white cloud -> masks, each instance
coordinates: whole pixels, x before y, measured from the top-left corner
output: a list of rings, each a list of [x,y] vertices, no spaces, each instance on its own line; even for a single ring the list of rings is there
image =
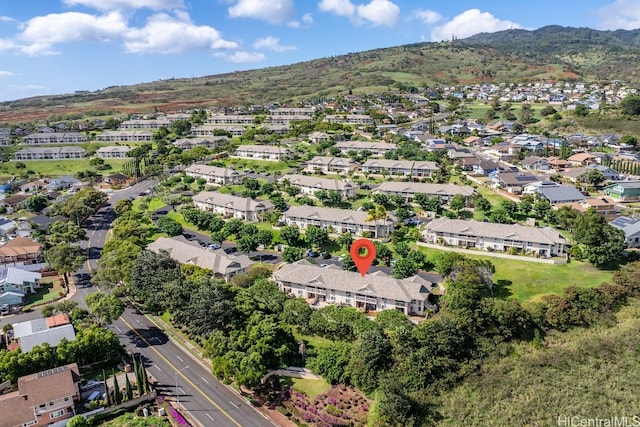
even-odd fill
[[[280,39],[273,37],[267,37],[261,38],[256,40],[253,45],[254,49],[266,49],[271,50],[277,52],[283,52],[297,49],[293,46],[280,45]]]
[[[9,76],[13,76],[14,74],[13,72],[4,70],[0,70],[0,77]]]
[[[106,42],[119,38],[122,33],[127,30],[127,23],[121,14],[117,12],[112,12],[106,15],[98,16],[75,12],[68,12],[60,14],[53,14],[31,18],[25,25],[24,31],[16,37],[16,43],[21,52],[31,55],[54,54],[53,45],[63,43],[90,41]]]
[[[264,54],[257,52],[252,52],[238,51],[231,55],[220,53],[216,53],[214,56],[222,58],[230,62],[237,63],[255,63],[264,61],[266,58]]]
[[[367,23],[373,26],[381,26],[396,27],[399,18],[400,10],[398,6],[389,0],[371,0],[369,3],[356,6],[349,0],[321,0],[318,6],[320,10],[349,18],[354,24],[359,25]]]
[[[391,28],[395,27],[398,21],[400,10],[397,5],[388,0],[372,0],[368,5],[359,5],[357,8],[357,13],[358,17],[367,21],[374,26],[386,26]]]
[[[251,18],[265,21],[272,24],[281,24],[289,20],[294,14],[295,8],[292,0],[272,0],[268,1],[262,0],[239,0],[236,4],[228,8],[230,18]]]
[[[431,10],[417,10],[412,13],[413,18],[419,20],[428,25],[433,24],[442,20],[443,18],[438,12]]]
[[[498,19],[488,12],[482,12],[478,9],[469,9],[443,24],[434,28],[431,33],[431,40],[436,41],[449,40],[454,36],[461,39],[483,32],[494,32],[514,28],[522,28],[521,26],[511,21]]]
[[[17,23],[18,21],[15,19],[11,17],[7,16],[0,16],[0,22],[13,22]]]
[[[287,25],[292,28],[295,28],[308,27],[312,25],[314,21],[312,15],[308,13],[307,13],[302,16],[301,20],[302,22],[295,20],[288,22]]]
[[[132,10],[144,8],[148,8],[154,10],[159,10],[184,8],[183,0],[64,0],[63,3],[68,6],[83,6],[94,9],[103,11],[114,10]]]
[[[640,1],[636,0],[617,0],[601,8],[596,11],[596,15],[600,18],[600,23],[598,24],[598,28],[605,30],[627,29],[627,30],[639,28],[640,26]]]
[[[202,50],[223,49],[234,49],[238,47],[237,43],[224,40],[216,29],[208,26],[197,26],[188,21],[185,16],[180,16],[180,20],[166,14],[156,14],[148,19],[145,27],[128,30],[124,37],[124,46],[126,51],[130,53],[157,53],[172,54]]]
[[[343,16],[351,18],[355,15],[356,7],[348,0],[322,0],[318,5],[319,9],[325,12],[330,12],[340,16]]]

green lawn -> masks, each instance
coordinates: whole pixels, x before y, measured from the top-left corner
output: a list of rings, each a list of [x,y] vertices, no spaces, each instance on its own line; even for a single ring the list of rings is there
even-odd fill
[[[315,399],[319,395],[325,393],[329,391],[331,387],[327,382],[323,380],[301,379],[297,378],[293,378],[292,381],[294,390],[308,395],[311,399]]]
[[[41,282],[42,286],[36,293],[27,297],[27,301],[24,307],[26,308],[30,308],[51,302],[60,297],[60,293],[63,292],[63,288],[60,286],[59,279],[60,276],[51,276],[43,278]]]
[[[533,262],[521,261],[477,255],[469,255],[470,258],[489,260],[494,264],[496,271],[494,275],[494,292],[498,296],[523,302],[536,299],[545,294],[553,293],[558,295],[565,288],[570,286],[583,287],[595,287],[604,282],[610,282],[612,278],[612,271],[600,270],[587,263],[573,260],[568,264],[555,265]],[[441,252],[435,249],[420,247],[433,262]]]
[[[20,175],[24,170],[16,169],[16,164],[21,163],[25,164],[27,170],[31,170],[43,176],[75,175],[78,171],[94,170],[94,167],[89,164],[90,158],[85,159],[69,160],[44,160],[13,162],[5,162],[0,165],[0,176],[3,177]],[[97,171],[103,174],[108,174],[120,172],[123,164],[131,160],[129,159],[111,159],[105,160],[105,164],[111,165],[112,169]]]
[[[292,167],[283,161],[267,161],[233,158],[228,158],[223,160],[226,166],[232,166],[236,169],[242,170],[243,169],[251,169],[256,172],[263,173],[284,172],[289,170]]]

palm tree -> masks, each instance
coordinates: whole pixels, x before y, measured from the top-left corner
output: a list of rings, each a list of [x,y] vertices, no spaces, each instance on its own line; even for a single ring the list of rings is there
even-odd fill
[[[377,238],[378,236],[378,220],[385,220],[389,217],[385,207],[381,205],[376,205],[375,207],[367,211],[368,215],[364,221],[367,222],[373,220],[375,223],[375,230],[374,237]]]

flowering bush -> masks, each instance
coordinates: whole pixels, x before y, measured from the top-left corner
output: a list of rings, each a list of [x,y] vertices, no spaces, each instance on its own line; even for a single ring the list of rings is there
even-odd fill
[[[190,425],[182,415],[176,410],[171,406],[169,406],[169,412],[172,418],[176,421],[179,426],[184,426],[189,427]]]

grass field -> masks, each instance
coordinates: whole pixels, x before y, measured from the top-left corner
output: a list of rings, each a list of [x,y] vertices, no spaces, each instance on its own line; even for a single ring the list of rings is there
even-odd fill
[[[583,287],[595,287],[604,282],[610,282],[612,277],[612,271],[600,270],[587,263],[573,260],[570,264],[553,265],[526,261],[522,261],[477,255],[469,255],[470,258],[488,260],[492,262],[496,270],[494,277],[494,292],[496,296],[517,300],[522,302],[536,299],[545,294],[553,293],[558,295],[565,288],[570,286]],[[441,252],[435,249],[420,247],[427,255],[430,260],[434,261]]]
[[[41,282],[42,286],[36,293],[27,297],[27,303],[25,304],[25,308],[34,308],[32,307],[48,303],[60,297],[60,293],[64,291],[59,282],[61,276],[51,276],[42,278]]]
[[[34,171],[41,176],[46,177],[65,175],[75,175],[78,171],[94,170],[94,167],[89,164],[90,158],[85,159],[69,160],[46,160],[24,161],[20,162],[26,165],[26,169]],[[21,170],[15,167],[19,162],[4,162],[0,166],[0,177],[9,177],[22,174],[24,170]],[[100,171],[99,172],[105,174],[109,174],[119,172],[124,164],[131,159],[110,159],[105,161],[105,164],[111,165],[111,169]]]
[[[293,378],[291,383],[293,383],[292,388],[296,391],[307,394],[311,399],[315,399],[319,395],[328,392],[330,389],[330,385],[326,381],[322,380],[305,379]]]

